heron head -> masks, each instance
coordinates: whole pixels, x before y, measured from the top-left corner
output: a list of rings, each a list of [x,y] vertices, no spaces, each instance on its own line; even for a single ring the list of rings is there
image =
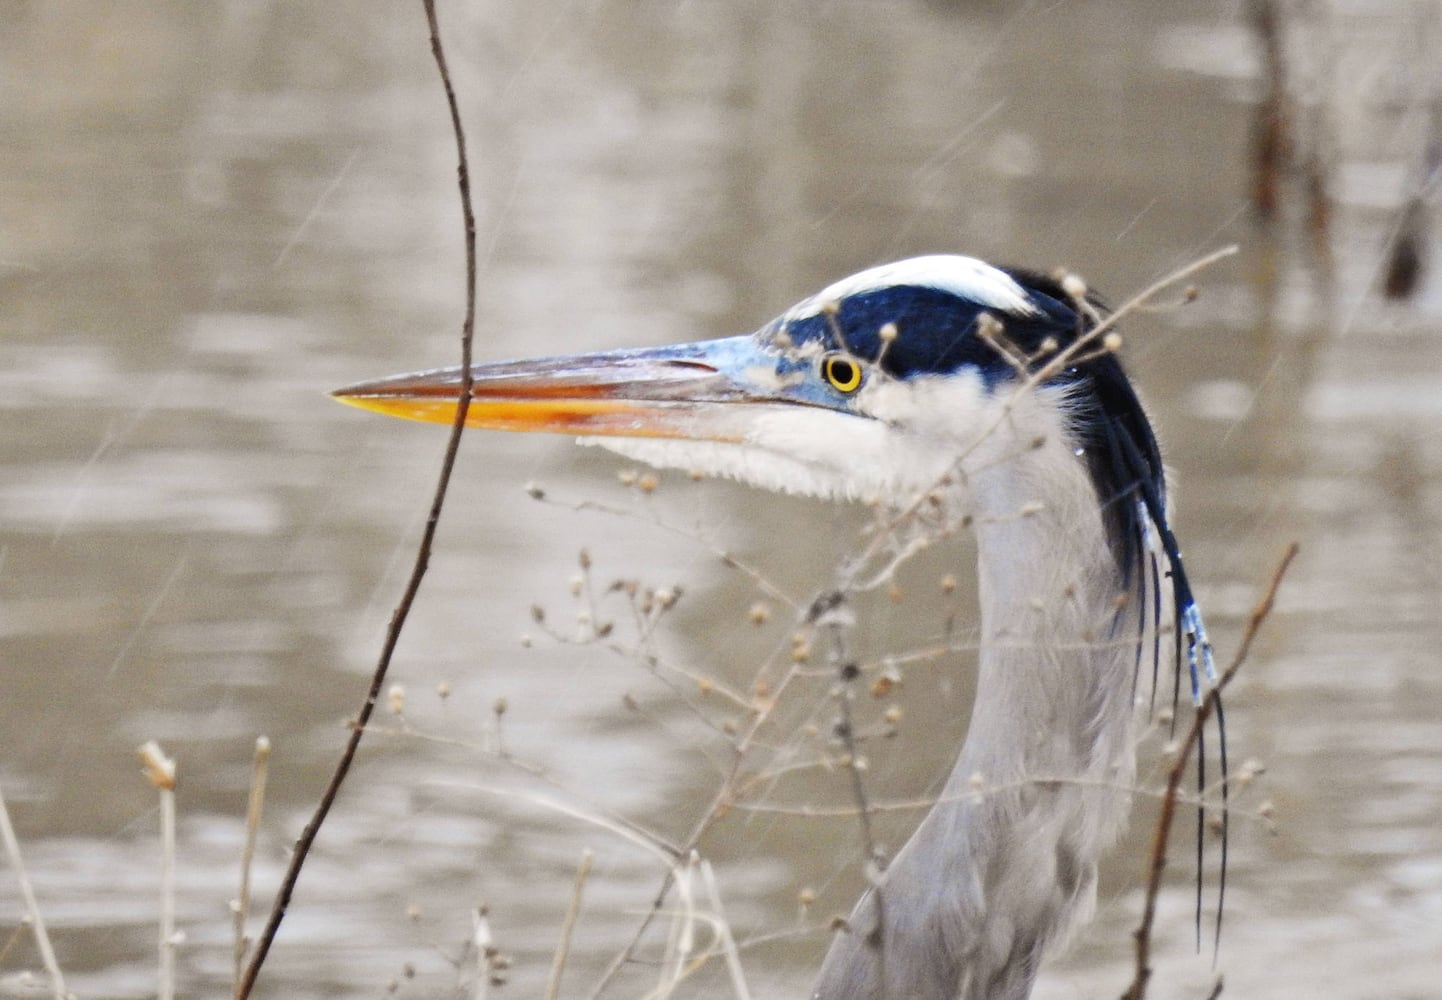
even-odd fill
[[[1124,584],[1138,586],[1150,550],[1159,543],[1168,563],[1175,606],[1185,619],[1195,692],[1198,656],[1211,657],[1167,516],[1165,473],[1150,422],[1111,345],[1092,343],[1098,306],[1072,297],[1056,279],[958,256],[923,256],[859,272],[805,299],[751,335],[659,347],[473,365],[470,372],[469,427],[567,433],[657,466],[728,476],[763,488],[834,499],[865,499],[903,505],[944,485],[966,494],[981,480],[1003,481],[1027,474],[1064,474],[1093,488],[1077,502],[1094,504]],[[452,423],[466,379],[459,368],[444,368],[362,383],[333,393],[345,403],[408,419]]]
[[[752,335],[675,345],[472,366],[467,425],[482,428],[570,433],[657,466],[729,476],[764,488],[829,498],[904,502],[944,481],[959,481],[1047,438],[1089,471],[1103,506],[1131,491],[1140,477],[1162,490],[1161,463],[1149,425],[1115,355],[1098,345],[1071,350],[1093,325],[1093,314],[1072,301],[1055,280],[1027,272],[999,269],[965,256],[925,256],[869,269],[835,283],[789,309]],[[438,422],[453,421],[463,380],[460,368],[446,368],[355,385],[334,393],[343,402],[401,417]]]

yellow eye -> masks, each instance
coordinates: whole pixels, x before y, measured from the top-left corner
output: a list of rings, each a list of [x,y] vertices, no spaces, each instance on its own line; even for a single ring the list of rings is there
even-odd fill
[[[827,354],[822,360],[821,369],[824,379],[837,391],[850,394],[860,388],[863,379],[863,370],[861,364],[850,356],[840,353]]]

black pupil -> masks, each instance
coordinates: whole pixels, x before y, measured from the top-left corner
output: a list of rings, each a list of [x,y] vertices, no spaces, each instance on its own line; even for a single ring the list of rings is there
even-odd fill
[[[854,363],[845,359],[830,359],[830,371],[832,382],[841,387],[852,387],[857,380],[857,371]]]

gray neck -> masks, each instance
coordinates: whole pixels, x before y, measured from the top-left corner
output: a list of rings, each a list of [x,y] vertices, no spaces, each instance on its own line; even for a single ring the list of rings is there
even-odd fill
[[[851,930],[833,941],[813,996],[825,1000],[1019,1000],[1028,995],[1042,956],[1094,905],[1097,861],[1124,823],[1134,768],[1132,695],[1137,623],[1129,609],[1118,615],[1116,599],[1123,586],[1106,542],[1094,494],[1079,463],[1043,452],[973,484],[982,514],[977,520],[982,632],[978,691],[968,735],[939,801],[889,867],[879,888],[864,895],[851,919]]]

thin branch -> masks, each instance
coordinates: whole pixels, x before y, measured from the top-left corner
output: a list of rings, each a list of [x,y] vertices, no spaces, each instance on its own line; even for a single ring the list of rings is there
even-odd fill
[[[471,359],[475,320],[477,279],[476,229],[470,189],[470,176],[463,125],[441,41],[434,0],[423,0],[430,36],[431,49],[444,90],[457,149],[457,175],[463,222],[466,263],[466,303],[461,335],[462,376],[458,406],[442,461],[430,510],[407,586],[392,616],[367,695],[356,718],[339,761],[313,815],[297,841],[269,917],[235,995],[238,1000],[247,1000],[284,917],[303,865],[351,767],[367,724],[377,703],[400,636],[425,575],[469,407],[472,384]]]
[[[689,960],[695,948],[695,927],[697,916],[693,887],[693,880],[700,857],[693,851],[675,866],[673,883],[676,889],[679,909],[674,913],[662,962],[659,983],[655,991],[647,995],[646,1000],[666,1000],[685,976]]]
[[[628,820],[614,818],[590,811],[567,801],[557,800],[535,793],[469,782],[436,781],[427,783],[430,787],[462,789],[526,802],[547,810],[590,824],[642,849],[651,855],[670,872],[684,852],[675,846],[664,841],[659,836],[632,824]]]
[[[807,620],[828,631],[832,641],[832,663],[838,674],[835,695],[838,705],[838,719],[834,729],[846,753],[846,765],[855,802],[866,864],[867,881],[871,888],[874,911],[874,926],[867,928],[852,927],[850,932],[864,934],[866,946],[876,951],[878,982],[887,983],[886,912],[887,897],[884,882],[887,860],[878,846],[873,832],[871,804],[862,777],[863,765],[856,737],[853,705],[858,668],[850,656],[846,634],[856,623],[843,592],[835,591],[817,597]]]
[[[51,994],[54,1000],[67,1000],[69,995],[41,915],[31,882],[22,860],[18,839],[8,813],[2,790],[0,790],[0,838],[3,842],[7,857],[15,873],[24,903],[26,915],[32,927],[37,947],[50,980]]]
[[[715,916],[717,933],[724,956],[734,995],[738,1000],[750,1000],[750,992],[747,986],[739,955],[738,948],[723,910],[720,894],[711,864],[703,860],[701,864],[701,875]]]
[[[739,558],[717,542],[706,536],[699,527],[694,529],[668,521],[652,511],[643,513],[598,501],[586,500],[575,501],[554,499],[547,491],[533,483],[528,485],[528,494],[538,502],[578,512],[598,512],[648,525],[679,536],[707,550],[717,557],[729,568],[735,569],[747,577],[763,593],[794,611],[802,611],[802,604],[798,599],[788,594],[766,577],[760,570]]]
[[[1293,541],[1286,549],[1265,592],[1252,611],[1238,649],[1232,661],[1194,714],[1190,730],[1181,742],[1176,759],[1169,773],[1153,840],[1143,914],[1140,923],[1134,934],[1136,945],[1136,963],[1134,980],[1122,995],[1122,1000],[1143,1000],[1151,974],[1151,938],[1162,877],[1166,866],[1166,850],[1179,796],[1180,784],[1199,734],[1219,705],[1221,693],[1240,670],[1262,625],[1271,613],[1280,584],[1298,551],[1299,545]]]
[[[865,811],[873,815],[928,810],[944,804],[968,801],[979,802],[987,798],[1025,788],[1054,789],[1060,787],[1090,788],[1107,790],[1118,794],[1163,801],[1168,793],[1165,787],[1154,790],[1116,782],[1038,775],[1002,783],[990,783],[954,794],[899,800],[869,800]],[[803,803],[797,804],[735,801],[730,807],[737,812],[786,816],[809,820],[830,820],[857,817],[861,810],[856,806],[814,806]],[[1177,801],[1189,805],[1198,805],[1207,801],[1211,791],[1195,794],[1177,793]],[[1236,810],[1236,814],[1244,818],[1260,820],[1266,818],[1257,810]]]

